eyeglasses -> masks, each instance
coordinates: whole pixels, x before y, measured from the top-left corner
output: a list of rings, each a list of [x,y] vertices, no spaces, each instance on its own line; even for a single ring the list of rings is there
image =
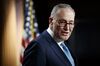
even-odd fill
[[[64,27],[66,25],[70,25],[70,26],[74,25],[74,21],[72,20],[68,22],[66,20],[60,19],[62,20],[57,20],[60,27]]]

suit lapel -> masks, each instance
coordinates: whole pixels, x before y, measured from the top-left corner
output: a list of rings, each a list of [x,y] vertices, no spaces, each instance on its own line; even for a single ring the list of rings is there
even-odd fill
[[[45,31],[43,33],[44,38],[48,41],[51,47],[54,52],[58,57],[61,61],[62,62],[67,65],[68,64],[70,64],[69,60],[67,58],[63,52],[54,40],[48,33],[49,32]]]

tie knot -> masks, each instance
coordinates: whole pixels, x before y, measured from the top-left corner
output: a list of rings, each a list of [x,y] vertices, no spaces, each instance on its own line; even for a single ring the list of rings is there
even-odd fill
[[[60,45],[67,53],[68,49],[67,46],[63,43],[61,43]]]
[[[65,47],[67,46],[63,43],[61,43],[60,45],[61,47]]]

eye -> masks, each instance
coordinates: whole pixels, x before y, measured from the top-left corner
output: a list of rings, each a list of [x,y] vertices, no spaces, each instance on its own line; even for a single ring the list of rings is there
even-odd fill
[[[74,25],[74,21],[72,20],[70,21],[69,22],[70,25]]]
[[[66,23],[66,20],[59,20],[59,23]]]

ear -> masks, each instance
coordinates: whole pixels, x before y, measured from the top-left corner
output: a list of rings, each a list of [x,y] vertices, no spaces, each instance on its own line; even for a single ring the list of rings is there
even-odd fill
[[[49,24],[52,24],[53,18],[49,17]]]

